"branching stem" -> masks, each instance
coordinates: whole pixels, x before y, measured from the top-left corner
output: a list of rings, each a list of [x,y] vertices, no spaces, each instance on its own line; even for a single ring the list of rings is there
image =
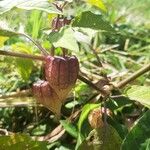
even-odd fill
[[[142,68],[138,70],[133,74],[127,78],[118,83],[115,87],[118,88],[122,88],[128,84],[133,81],[140,76],[149,71],[150,71],[150,64],[148,64]],[[11,56],[15,57],[26,58],[38,60],[43,61],[45,60],[45,57],[43,56],[38,56],[26,54],[12,52],[8,51],[0,50],[0,55]],[[87,84],[96,90],[102,92],[102,93],[105,92],[101,89],[100,89],[93,83],[87,79],[80,75],[78,77],[79,81],[80,80]],[[111,90],[113,89],[112,87]]]
[[[149,71],[150,71],[150,63],[148,64],[142,68],[137,71],[127,78],[123,80],[119,83],[117,84],[117,88],[122,88],[128,84],[129,83],[133,81],[140,76]]]

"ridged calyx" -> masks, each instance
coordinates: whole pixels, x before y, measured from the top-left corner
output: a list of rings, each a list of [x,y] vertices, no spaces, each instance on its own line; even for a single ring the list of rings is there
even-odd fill
[[[67,57],[56,57],[48,56],[47,58],[46,56],[45,67],[45,73],[46,79],[49,83],[50,85],[55,91],[61,100],[62,101],[63,101],[67,98],[66,97],[71,90],[75,83],[76,82],[79,70],[79,65],[78,60],[75,56]]]
[[[39,81],[34,84],[33,85],[33,93],[35,97],[37,100],[37,102],[42,104],[56,114],[59,119],[60,116],[61,106],[66,99],[69,93],[75,84],[75,82],[76,82],[79,70],[79,66],[78,59],[74,56],[68,57],[68,56],[64,58],[65,57],[57,57],[47,56],[45,59],[45,67],[44,65],[45,71],[45,76],[47,81],[42,81],[44,80]]]
[[[61,102],[59,99],[59,98],[55,91],[50,87],[49,82],[42,80],[39,81],[33,84],[33,93],[37,101],[37,102],[42,104],[49,109],[55,114],[58,116],[60,115],[61,107],[62,103]]]

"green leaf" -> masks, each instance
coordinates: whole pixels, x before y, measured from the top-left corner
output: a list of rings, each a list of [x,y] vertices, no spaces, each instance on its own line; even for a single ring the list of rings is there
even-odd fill
[[[30,59],[16,58],[16,65],[18,73],[20,74],[22,78],[26,81],[28,80],[32,71],[33,65],[33,61]],[[32,54],[32,48],[22,43],[18,43],[14,45],[12,45],[12,49],[15,51],[29,54]]]
[[[104,127],[92,130],[86,139],[79,147],[78,150],[120,150],[122,140],[121,139],[117,132],[112,126],[108,125],[105,127]]]
[[[17,69],[22,78],[26,81],[29,79],[33,66],[33,61],[30,59],[28,59],[16,58],[16,63]]]
[[[84,121],[87,117],[90,111],[94,109],[95,108],[99,107],[101,105],[99,104],[86,104],[82,109],[82,113],[81,113],[78,123],[78,128],[80,133],[81,129],[81,128]]]
[[[78,133],[76,127],[72,125],[72,124],[65,120],[61,120],[60,122],[66,131],[71,135],[76,138],[78,137]]]
[[[77,31],[74,30],[74,36],[77,41],[81,43],[82,42],[88,44],[90,44],[91,40],[89,36],[81,32]]]
[[[128,130],[126,126],[121,124],[117,122],[118,121],[109,116],[107,116],[107,121],[118,133],[121,138],[124,139],[128,132]]]
[[[132,86],[131,88],[126,91],[127,96],[132,100],[138,101],[139,102],[147,107],[149,107],[150,109],[150,87],[146,86]]]
[[[45,134],[46,129],[46,125],[40,125],[38,126],[32,130],[32,135],[37,136]]]
[[[65,0],[65,1],[70,3],[74,1],[72,0]]]
[[[76,100],[69,102],[64,106],[69,109],[73,108],[80,103],[78,102],[80,101],[74,101]]]
[[[77,140],[77,144],[76,145],[75,150],[79,150],[78,149],[81,144],[85,139],[81,133],[79,132]]]
[[[33,11],[32,11],[30,16],[29,21],[27,25],[28,29],[28,33],[33,33],[31,34],[33,39],[37,39],[39,35],[41,26],[42,26],[42,16],[43,18],[41,11],[35,10]]]
[[[19,35],[19,33],[13,31],[0,28],[0,36],[5,36],[9,37]]]
[[[61,14],[61,12],[57,9],[56,8],[56,7],[47,0],[12,0],[14,1],[10,0],[3,0],[1,1],[0,2],[0,14],[2,14],[12,9],[13,8],[19,8],[27,10],[34,10],[32,9],[40,10],[44,11],[48,13],[54,13]]]
[[[0,136],[0,140],[1,150],[19,150],[23,149],[38,150],[48,150],[46,146],[46,143],[45,142],[33,141],[28,135],[22,134],[14,134],[10,136]]]
[[[85,0],[90,4],[96,6],[102,10],[106,12],[107,11],[105,6],[102,0]]]
[[[110,100],[106,102],[106,106],[112,110],[115,111],[113,110],[117,110],[122,109],[122,108],[130,105],[133,104],[133,101],[128,98],[129,97],[122,96],[120,97],[114,97],[113,99],[111,98]]]
[[[78,44],[74,36],[74,31],[70,28],[64,28],[58,32],[54,32],[50,33],[49,38],[50,42],[55,46],[53,47],[60,47],[68,49],[74,51],[78,51],[79,49]]]
[[[150,123],[150,110],[148,110],[138,121],[132,128],[131,130],[124,140],[122,144],[122,150],[139,150],[140,145],[143,143],[144,143],[144,141],[150,137],[150,127],[149,129]]]
[[[150,150],[150,138],[148,139],[142,144],[141,145],[139,150]]]
[[[110,23],[103,19],[102,15],[91,13],[93,12],[87,11],[85,12],[84,12],[79,16],[76,17],[72,25],[74,27],[80,27],[89,28],[97,30],[104,30],[109,32],[113,32],[115,31],[110,24]]]
[[[8,40],[10,38],[6,36],[0,36],[0,48],[4,46],[4,42]]]

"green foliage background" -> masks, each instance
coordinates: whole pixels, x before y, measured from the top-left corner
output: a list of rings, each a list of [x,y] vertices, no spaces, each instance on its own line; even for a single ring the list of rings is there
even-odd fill
[[[61,47],[69,50],[69,55],[76,55],[80,62],[80,70],[88,79],[94,83],[99,82],[105,73],[113,83],[117,83],[133,74],[134,72],[150,62],[150,0],[103,0],[89,0],[85,1],[77,0],[72,1],[64,8],[63,15],[73,19],[71,25],[66,26],[56,33],[51,33],[51,23],[53,18],[62,13],[50,2],[42,0],[38,1],[36,0],[26,1],[26,3],[22,3],[17,0],[11,1],[2,0],[0,3],[0,50],[10,50],[14,52],[18,52],[35,55],[39,55],[40,51],[23,33],[27,34],[36,41],[37,40],[49,53],[53,43],[56,48],[56,55],[62,55]],[[7,96],[13,92],[31,89],[33,83],[40,79],[44,79],[43,66],[41,62],[25,59],[1,56],[0,57],[0,130],[10,132],[10,136],[0,136],[0,144],[4,150],[28,146],[31,149],[55,149],[60,150],[85,149],[100,149],[99,144],[103,139],[99,134],[105,131],[105,127],[95,130],[92,129],[88,121],[88,116],[91,110],[97,107],[103,107],[104,104],[96,94],[95,90],[78,80],[76,85],[67,99],[69,100],[63,105],[62,110],[63,115],[59,123],[55,122],[54,115],[47,109],[38,105],[33,97],[11,97]],[[150,150],[149,143],[149,129],[150,111],[149,113],[150,99],[150,73],[148,72],[118,91],[113,91],[111,96],[106,102],[106,107],[112,111],[112,117],[108,116],[107,120],[109,125],[108,130],[109,132],[108,137],[104,143],[104,148],[110,150],[110,145],[109,140],[124,150],[136,149],[142,150],[146,148]],[[60,138],[53,142],[39,142],[37,138],[46,135],[61,123],[66,133]],[[82,109],[79,117],[73,122],[69,122],[66,118],[69,118],[73,111]],[[93,52],[93,48],[104,67],[104,69],[100,68],[97,58]],[[93,143],[98,142],[98,147]],[[109,134],[113,133],[113,139]]]

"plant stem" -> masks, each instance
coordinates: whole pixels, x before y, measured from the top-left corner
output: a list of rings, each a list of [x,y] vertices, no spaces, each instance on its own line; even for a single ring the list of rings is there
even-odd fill
[[[101,94],[106,95],[106,94],[105,90],[99,88],[93,83],[84,77],[79,74],[78,77],[78,79],[85,83],[96,90],[100,92]]]
[[[51,56],[54,56],[55,54],[55,47],[52,45],[50,52]]]
[[[65,57],[67,54],[67,49],[63,48],[62,49],[62,55],[65,59]]]
[[[79,74],[78,77],[78,79],[87,84],[93,88],[99,91],[100,90],[97,86],[87,79]]]
[[[149,71],[150,71],[150,63],[148,64],[142,68],[137,71],[133,74],[127,78],[123,80],[119,83],[118,83],[116,87],[118,88],[122,88],[129,83],[133,81],[140,76]]]
[[[68,3],[66,0],[61,8],[62,12],[63,10],[63,9]]]
[[[37,60],[44,61],[45,57],[43,56],[39,56],[27,54],[19,53],[8,51],[0,50],[0,55],[10,56],[15,57],[25,58]]]
[[[30,89],[26,90],[24,90],[17,92],[13,92],[9,94],[4,95],[0,95],[0,99],[10,98],[15,97],[23,97],[32,95],[32,90]]]
[[[99,57],[95,49],[93,48],[91,47],[93,46],[90,47],[93,52],[93,53],[95,56],[99,65],[99,67],[103,67],[103,66]]]
[[[133,74],[131,76],[117,84],[116,88],[117,86],[117,88],[121,88],[125,86],[126,85],[140,76],[145,73],[149,71],[150,69],[150,64],[149,64],[144,67],[140,69]],[[94,84],[93,83],[82,76],[80,75],[78,75],[78,79],[82,81],[90,86],[95,89],[99,91],[101,90]],[[56,133],[54,132],[59,130],[57,129],[63,126],[60,125],[57,127],[50,133],[44,137],[44,140],[51,141],[52,138],[53,140],[53,137],[51,135],[54,133]],[[59,135],[57,134],[63,131],[63,128],[61,128],[59,132],[53,136],[57,136],[58,138],[57,137],[57,141],[62,135],[58,136],[57,135]],[[108,96],[104,97],[104,100],[108,99],[107,98],[107,97]],[[106,119],[107,119],[105,115],[105,119],[104,117],[106,123],[107,123]],[[105,109],[105,113],[106,115],[106,111]],[[82,109],[78,110],[81,111],[81,110]],[[96,96],[99,94],[95,95]],[[112,88],[113,90],[113,87]]]
[[[60,18],[60,16],[59,13],[56,20],[55,29],[58,29],[59,20]]]
[[[48,55],[48,53],[40,44],[40,43],[34,40],[29,36],[25,34],[21,33],[18,33],[21,35],[26,37],[27,38],[37,46],[37,49],[38,47],[40,51],[41,50],[44,55]]]
[[[140,76],[149,71],[150,71],[150,64],[148,64],[142,68],[138,70],[133,74],[127,78],[118,83],[115,87],[118,88],[122,88],[139,77]],[[79,81],[80,80],[87,84],[96,90],[102,92],[100,93],[105,94],[105,91],[103,89],[99,89],[97,86],[87,79],[80,75],[78,77]],[[114,87],[112,85],[109,90],[113,90]]]
[[[147,64],[146,66],[140,69],[130,76],[119,83],[114,87],[118,88],[122,88],[129,83],[133,81],[140,76],[149,71],[150,71],[150,64]],[[45,60],[45,57],[43,56],[38,56],[26,54],[12,52],[8,51],[0,50],[0,55],[4,55],[16,57],[25,58],[33,59],[43,61]],[[87,84],[96,90],[101,92],[103,93],[105,92],[101,89],[100,89],[93,83],[87,79],[80,75],[78,75],[78,79]]]

